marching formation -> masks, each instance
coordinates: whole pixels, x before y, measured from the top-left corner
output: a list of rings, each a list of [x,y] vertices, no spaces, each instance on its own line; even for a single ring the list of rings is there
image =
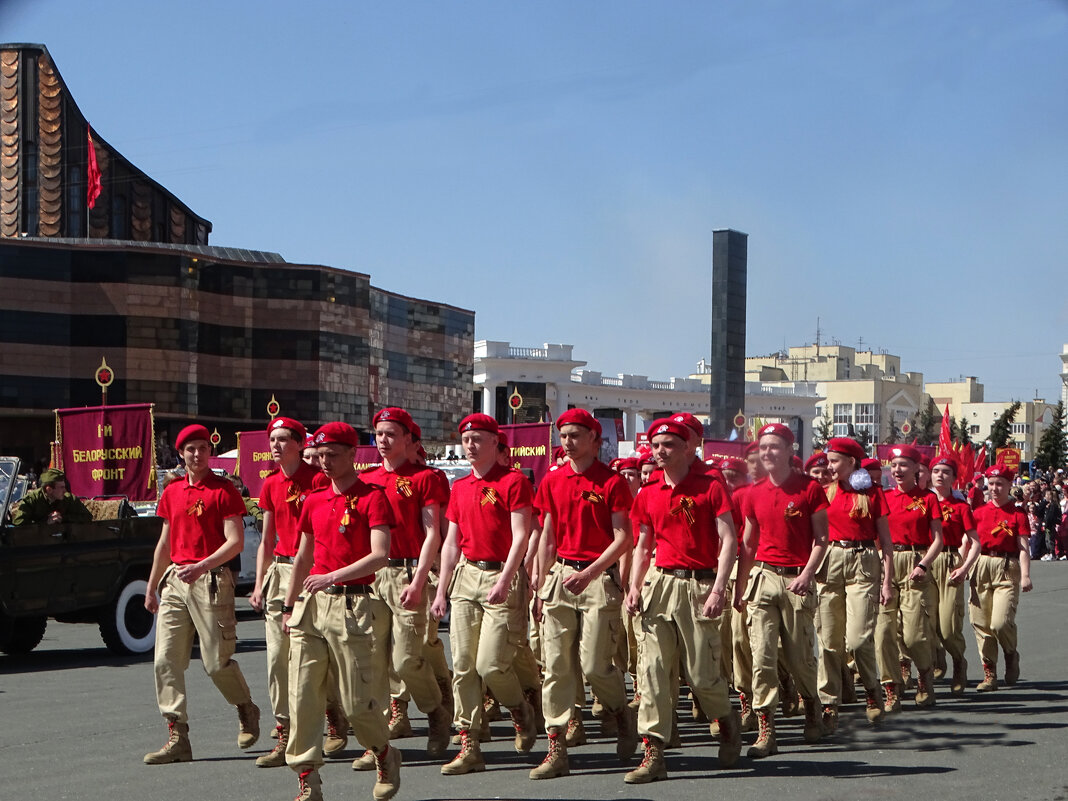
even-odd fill
[[[814,744],[837,729],[840,705],[856,702],[859,678],[868,723],[879,727],[914,685],[917,708],[936,704],[935,681],[948,674],[954,696],[968,689],[963,618],[967,605],[983,664],[977,692],[997,690],[999,649],[1005,684],[1016,684],[1020,671],[1015,615],[1021,593],[1031,590],[1028,518],[1009,497],[1014,473],[999,463],[986,472],[990,500],[958,498],[952,491],[958,467],[952,454],[940,454],[928,463],[914,446],[893,447],[893,489],[882,490],[879,464],[854,439],[836,438],[801,466],[787,425],[766,424],[741,458],[704,463],[697,455],[704,427],[686,412],[658,420],[648,430],[649,448],[638,457],[599,462],[601,424],[587,411],[573,408],[558,417],[558,460],[537,488],[509,463],[507,444],[493,417],[472,413],[458,425],[471,473],[450,486],[444,473],[426,465],[419,426],[404,409],[386,407],[372,418],[382,464],[360,474],[353,463],[358,433],[344,422],[327,423],[310,436],[297,420],[279,416],[267,428],[276,468],[262,489],[263,532],[251,605],[265,615],[269,694],[276,744],[255,763],[264,768],[288,766],[298,775],[298,801],[323,798],[320,767],[354,735],[364,752],[352,769],[375,771],[374,799],[390,799],[400,790],[402,753],[390,742],[413,735],[409,704],[427,715],[426,752],[448,776],[486,770],[480,744],[488,736],[489,716],[502,706],[511,717],[518,754],[534,752],[543,731],[546,752],[529,777],[543,781],[570,775],[569,750],[587,742],[581,716],[588,684],[602,731],[616,737],[616,756],[625,764],[641,749],[641,762],[622,777],[633,785],[667,778],[666,749],[678,746],[678,699],[686,686],[697,718],[708,721],[723,769],[741,759],[744,732],[754,732],[747,759],[776,755],[776,715],[804,714],[803,741]],[[211,473],[208,429],[191,424],[175,442],[187,475],[164,487],[157,512],[164,520],[144,605],[158,616],[155,666],[157,698],[169,739],[143,761],[152,765],[192,761],[184,677],[196,634],[205,670],[239,716],[238,747],[249,749],[260,737],[260,712],[235,659],[234,560],[242,551],[244,503],[230,482]],[[452,668],[436,631],[448,611]]]

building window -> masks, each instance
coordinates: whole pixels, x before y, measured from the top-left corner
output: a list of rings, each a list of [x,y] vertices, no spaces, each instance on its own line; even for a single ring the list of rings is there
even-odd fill
[[[1031,424],[1023,423],[1013,423],[1011,426],[1011,434],[1031,434]]]
[[[835,437],[844,437],[849,436],[849,427],[853,422],[853,408],[852,404],[833,404],[833,432]]]
[[[877,408],[875,404],[856,404],[854,408],[855,414],[855,431],[858,436],[862,435],[862,432],[867,432],[870,441],[876,441],[878,438],[878,423]]]
[[[978,435],[979,433],[979,426],[977,425],[973,425],[969,427],[969,431],[971,435]]]

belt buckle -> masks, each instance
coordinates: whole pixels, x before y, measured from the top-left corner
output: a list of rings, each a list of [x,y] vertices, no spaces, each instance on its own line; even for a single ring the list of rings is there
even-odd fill
[[[689,571],[682,569],[672,569],[671,573],[673,577],[680,579],[685,579],[689,578]]]

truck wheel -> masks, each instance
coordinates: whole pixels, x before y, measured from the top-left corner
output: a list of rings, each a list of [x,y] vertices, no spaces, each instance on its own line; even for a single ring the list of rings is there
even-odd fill
[[[46,630],[47,618],[43,617],[10,618],[2,617],[0,621],[0,651],[10,655],[18,655],[30,653],[40,642]]]
[[[103,613],[99,624],[101,636],[108,649],[117,654],[142,654],[154,648],[156,618],[143,607],[148,585],[144,579],[132,578],[127,580],[115,600]]]

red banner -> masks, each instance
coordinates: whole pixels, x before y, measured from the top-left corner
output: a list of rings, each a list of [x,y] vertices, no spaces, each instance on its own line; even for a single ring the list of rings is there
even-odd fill
[[[888,444],[877,444],[876,448],[877,457],[880,461],[883,467],[888,467],[892,458],[891,450],[896,446]],[[936,449],[934,446],[922,445],[913,445],[921,454],[927,456],[928,459],[932,459],[935,455]]]
[[[1018,472],[1021,462],[1021,451],[1013,447],[996,448],[996,457],[995,461],[1013,470]]]
[[[357,470],[360,471],[373,467],[382,463],[382,458],[376,446],[356,446],[354,458]]]
[[[212,470],[223,470],[229,474],[234,474],[237,464],[237,459],[234,457],[224,457],[214,456],[209,458],[209,464]]]
[[[264,479],[277,468],[271,456],[269,444],[269,434],[264,430],[237,432],[238,452],[236,474],[240,476],[252,498],[259,498]]]
[[[150,501],[156,499],[152,404],[127,405],[56,410],[59,467],[65,472],[71,493],[82,497],[125,496],[132,501]]]
[[[507,436],[510,453],[510,460],[513,467],[521,470],[527,468],[533,470],[534,483],[537,487],[549,470],[551,454],[551,424],[544,423],[504,425],[499,428]]]
[[[702,452],[704,461],[716,460],[720,460],[728,458],[744,458],[744,451],[748,443],[742,440],[711,440],[705,439],[703,445]]]

